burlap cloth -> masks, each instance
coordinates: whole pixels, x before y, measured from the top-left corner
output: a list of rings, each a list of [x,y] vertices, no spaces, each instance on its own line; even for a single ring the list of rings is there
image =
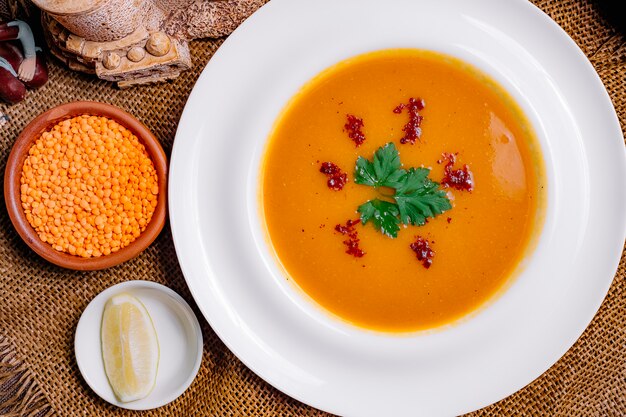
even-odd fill
[[[286,396],[263,381],[243,365],[221,342],[195,307],[177,262],[168,223],[155,243],[134,260],[105,271],[88,273],[75,272],[55,267],[32,252],[15,233],[4,207],[4,201],[0,204],[0,415],[59,416],[81,415],[92,416],[134,414],[109,405],[92,392],[79,373],[73,353],[74,332],[81,313],[93,297],[111,285],[134,279],[152,280],[167,285],[179,293],[194,307],[203,327],[204,341],[204,357],[198,376],[188,390],[176,401],[159,409],[140,413],[147,416],[224,416],[231,415],[296,416],[325,414]],[[591,325],[565,356],[543,375],[525,388],[498,403],[472,414],[487,416],[505,415],[626,416],[626,307],[625,262],[623,256],[619,269],[606,299]],[[10,107],[0,104],[0,108],[11,120],[0,131],[0,169],[2,174],[13,142],[24,125],[41,112],[55,105],[76,100],[93,100],[111,103],[129,111],[146,124],[161,141],[168,155],[171,150],[177,124],[187,97],[204,65],[221,44],[221,40],[192,42],[191,49],[195,67],[171,83],[120,91],[92,77],[68,71],[53,59],[49,64],[50,80],[42,90],[29,93],[26,101]],[[568,32],[591,60],[608,90],[615,106],[623,129],[626,125],[626,49],[624,33],[611,23],[610,5],[591,1],[557,1],[540,0],[535,3]]]

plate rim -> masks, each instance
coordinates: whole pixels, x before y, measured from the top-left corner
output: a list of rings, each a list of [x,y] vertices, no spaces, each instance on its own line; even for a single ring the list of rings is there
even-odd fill
[[[317,408],[336,413],[342,411],[325,408],[318,404],[314,404],[293,390],[281,385],[275,378],[260,370],[243,355],[237,345],[223,335],[202,304],[198,302],[198,294],[187,276],[188,271],[182,258],[186,255],[181,255],[182,237],[177,230],[178,205],[170,204],[170,219],[173,239],[180,265],[187,284],[192,294],[204,316],[218,336],[233,353],[250,369],[273,386],[296,399]],[[605,104],[609,104],[612,111],[613,125],[617,127],[617,131],[622,137],[620,125],[610,98],[600,78],[585,55],[565,31],[540,9],[530,2],[517,0],[517,6],[533,9],[536,16],[541,19],[559,33],[561,41],[565,41],[570,49],[575,50],[582,59],[581,64],[585,64],[585,71],[591,71],[597,83],[604,93]],[[194,104],[196,87],[194,87],[183,112],[176,135],[171,157],[169,196],[171,201],[176,201],[178,190],[174,183],[178,175],[178,171],[174,166],[180,146],[176,145],[181,143],[179,136],[183,122],[187,122],[185,115],[190,112],[187,107]],[[566,342],[567,346],[557,359],[540,372],[535,378],[527,382],[526,385],[530,383],[553,365],[568,351],[588,326],[600,307],[615,276],[622,253],[621,249],[616,248],[612,257],[614,261],[613,275],[607,286],[603,296],[577,336],[573,340]],[[274,8],[278,4],[283,4],[286,0],[274,0],[266,5],[260,10],[264,13],[269,13],[268,8]],[[254,15],[239,28],[235,31],[234,35],[247,29],[257,19]],[[229,37],[210,60],[220,59],[222,50],[230,47]],[[201,84],[203,79],[208,76],[211,60],[199,78],[196,85]],[[626,172],[625,158],[622,158],[621,170]],[[523,386],[511,391],[509,395],[523,388]],[[622,235],[626,237],[626,227]],[[493,401],[482,405],[485,406],[493,403]]]

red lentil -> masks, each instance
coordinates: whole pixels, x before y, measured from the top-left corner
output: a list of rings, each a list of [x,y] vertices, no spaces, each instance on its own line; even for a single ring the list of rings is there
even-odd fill
[[[159,191],[156,170],[144,146],[135,135],[115,121],[106,117],[82,115],[58,123],[48,131],[42,133],[30,150],[24,162],[21,177],[21,201],[27,219],[42,241],[48,243],[58,251],[87,258],[105,255],[116,252],[132,243],[145,229],[155,210]]]

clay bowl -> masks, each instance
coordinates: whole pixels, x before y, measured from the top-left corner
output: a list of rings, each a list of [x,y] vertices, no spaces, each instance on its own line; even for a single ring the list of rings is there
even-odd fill
[[[27,245],[43,258],[61,267],[77,270],[100,270],[122,263],[136,256],[153,242],[163,228],[166,217],[167,158],[159,142],[145,126],[133,116],[114,106],[103,103],[85,101],[64,104],[51,109],[40,115],[28,124],[16,140],[8,159],[5,173],[4,186],[5,201],[10,218],[17,231]],[[42,241],[27,220],[21,204],[20,180],[24,161],[31,147],[42,133],[60,121],[84,114],[107,117],[116,121],[131,131],[141,140],[150,156],[157,172],[159,191],[156,208],[151,220],[141,235],[129,245],[114,253],[91,258],[84,258],[55,250],[52,246]]]

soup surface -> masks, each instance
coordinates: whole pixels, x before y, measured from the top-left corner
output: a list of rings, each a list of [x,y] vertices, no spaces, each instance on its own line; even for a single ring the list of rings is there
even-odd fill
[[[500,86],[472,67],[450,57],[422,50],[387,50],[362,55],[337,64],[311,81],[294,97],[280,116],[270,137],[262,166],[262,211],[271,245],[288,278],[326,310],[357,326],[388,332],[406,332],[436,327],[451,322],[476,309],[503,287],[518,267],[540,225],[544,195],[543,163],[531,127],[518,107]],[[438,183],[452,207],[421,226],[400,224],[396,239],[383,234],[372,222],[360,223],[357,208],[373,198],[394,202],[394,188],[366,186],[355,182],[355,164],[359,156],[371,161],[376,150],[390,142],[397,148],[403,169],[423,167],[431,168],[429,178]],[[455,185],[446,174],[446,166],[465,183]],[[408,132],[419,133],[413,145]],[[331,163],[342,172],[337,174],[325,163]],[[410,116],[412,102],[419,110]]]

